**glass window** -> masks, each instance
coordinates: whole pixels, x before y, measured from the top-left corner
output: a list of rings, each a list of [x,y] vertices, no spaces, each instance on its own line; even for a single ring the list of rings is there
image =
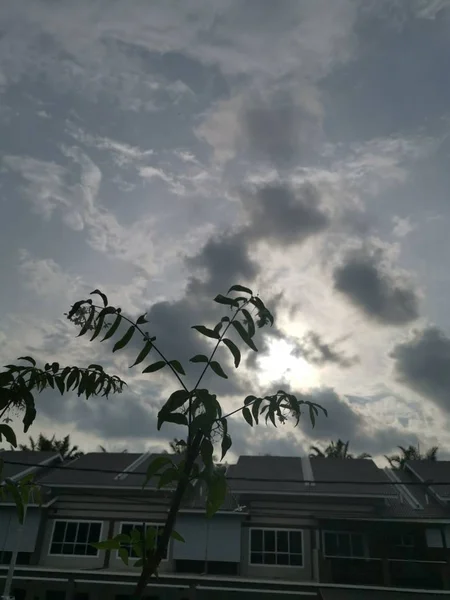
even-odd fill
[[[101,523],[97,522],[56,521],[54,525],[53,535],[50,550],[50,555],[98,556],[98,551],[89,544],[100,541]]]
[[[364,557],[364,540],[362,534],[356,532],[324,531],[324,553],[326,556],[357,557]]]
[[[138,531],[140,535],[139,539],[142,539],[143,523],[133,523],[122,523],[120,533],[130,535],[133,530]],[[120,545],[127,550],[130,558],[139,558],[135,551],[132,543],[128,544],[124,543]],[[146,529],[151,528],[156,529],[157,536],[161,535],[162,531],[162,526],[155,524],[146,524]],[[163,560],[167,560],[167,549],[163,556]]]
[[[426,536],[427,546],[433,548],[443,548],[443,542],[442,531],[437,528],[426,528]]]
[[[250,529],[250,563],[256,565],[298,566],[299,567],[303,566],[302,547],[302,531],[295,531],[268,529]]]

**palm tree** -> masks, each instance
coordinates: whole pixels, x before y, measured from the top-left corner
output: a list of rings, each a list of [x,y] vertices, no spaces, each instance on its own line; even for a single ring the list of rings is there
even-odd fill
[[[77,445],[71,447],[69,434],[60,440],[56,439],[55,433],[51,438],[48,438],[41,433],[40,433],[36,441],[30,436],[29,438],[30,446],[23,444],[19,444],[19,449],[25,451],[50,451],[59,452],[64,459],[72,459],[77,458],[83,454]]]
[[[99,448],[101,452],[105,453],[109,453],[110,451],[105,447],[101,445],[99,445]],[[124,449],[119,452],[123,453],[127,453],[128,451],[128,449]]]
[[[311,446],[310,448],[311,452],[310,457],[334,458],[351,459],[355,458],[358,459],[362,459],[371,458],[371,455],[365,452],[360,454],[355,457],[353,454],[348,451],[349,441],[345,442],[338,438],[337,442],[331,441],[325,449],[322,449],[316,446]]]
[[[437,461],[437,454],[439,449],[436,445],[430,448],[423,454],[421,453],[419,443],[417,447],[413,445],[409,445],[408,447],[398,446],[401,453],[399,454],[394,454],[389,456],[385,455],[385,457],[389,463],[390,467],[394,469],[405,469],[407,461],[418,460],[426,460]]]

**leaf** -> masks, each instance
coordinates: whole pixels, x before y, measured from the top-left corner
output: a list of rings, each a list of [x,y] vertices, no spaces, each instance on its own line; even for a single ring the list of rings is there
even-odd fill
[[[223,370],[220,364],[216,361],[211,361],[210,364],[210,366],[215,373],[219,376],[223,378],[228,379],[228,377],[226,374]]]
[[[101,341],[102,342],[110,338],[114,335],[120,324],[122,318],[120,314],[117,314],[116,319],[115,319],[113,324],[108,328],[107,332]]]
[[[66,386],[67,391],[70,391],[71,386],[75,383],[74,389],[77,387],[78,369],[74,368],[70,373],[67,379]]]
[[[253,422],[251,413],[249,409],[250,408],[244,407],[242,411],[243,416],[247,423],[251,426],[253,426]]]
[[[59,363],[57,362],[53,362],[51,366],[51,369],[54,375],[55,374],[59,371]]]
[[[186,374],[181,364],[178,360],[171,360],[173,361],[169,361],[169,363],[179,374],[184,375]]]
[[[255,325],[252,317],[248,310],[244,309],[243,307],[242,312],[245,317],[248,329],[248,333],[250,337],[251,338],[255,335],[256,331]]]
[[[2,436],[4,436],[7,442],[11,444],[14,448],[17,447],[17,441],[16,436],[13,430],[9,425],[5,424],[0,424],[0,441],[2,440]]]
[[[135,330],[134,326],[130,326],[129,328],[123,337],[118,341],[116,343],[114,346],[112,351],[113,353],[125,347],[131,339],[133,335]]]
[[[316,414],[317,414],[314,409],[315,408],[311,403],[309,406],[309,414],[311,422],[313,428],[315,427],[316,419]]]
[[[238,308],[239,304],[237,300],[232,298],[229,298],[220,294],[214,298],[214,301],[220,304],[231,306]]]
[[[99,295],[102,299],[103,303],[105,307],[108,305],[108,300],[106,295],[99,290],[97,289],[94,290],[94,291],[90,293],[90,295],[94,295],[95,294]]]
[[[220,335],[216,332],[202,325],[198,325],[190,327],[196,330],[203,335],[210,338],[216,339],[220,339]]]
[[[233,321],[232,324],[235,328],[244,342],[254,351],[258,351],[258,350],[253,341],[249,336],[247,332],[243,326],[239,321]]]
[[[142,558],[139,558],[134,564],[133,566],[136,567],[142,567],[144,563],[144,562]]]
[[[94,319],[95,315],[95,307],[91,306],[90,311],[89,317],[86,320],[80,332],[77,337],[83,336],[90,328]]]
[[[19,522],[21,524],[23,524],[25,515],[25,510],[23,500],[21,495],[16,485],[8,482],[5,486],[7,490],[12,496],[15,503]]]
[[[213,454],[214,450],[213,446],[211,442],[208,438],[204,438],[201,445],[200,449],[203,462],[206,466],[212,466],[213,462]]]
[[[168,464],[173,464],[171,459],[167,456],[160,456],[151,461],[147,469],[146,478],[143,487],[147,484],[149,480],[157,474],[160,469]]]
[[[237,346],[230,339],[226,338],[225,338],[221,341],[228,347],[234,358],[234,362],[236,369],[239,366],[241,358],[241,354]]]
[[[155,372],[161,369],[166,366],[166,362],[164,361],[158,361],[150,365],[143,370],[142,373],[150,373]]]
[[[246,406],[253,403],[257,398],[253,395],[248,395],[244,400],[244,405]]]
[[[97,549],[102,550],[113,550],[117,549],[117,551],[120,547],[120,543],[118,540],[114,539],[109,539],[111,540],[106,540],[94,543],[91,543],[91,547],[92,546]]]
[[[65,391],[64,380],[61,378],[63,377],[55,377],[55,382],[57,386],[59,391],[60,391],[61,395],[63,395]]]
[[[124,564],[128,566],[129,562],[128,559],[129,557],[128,552],[126,548],[120,547],[118,550],[119,557],[120,557]]]
[[[196,355],[190,359],[190,362],[195,363],[204,363],[208,362],[208,357],[204,355],[201,354],[197,354],[199,355]]]
[[[105,318],[107,314],[110,314],[115,313],[115,309],[111,307],[110,307],[103,309],[99,314],[96,323],[95,327],[94,332],[90,340],[91,341],[92,341],[99,335],[103,328]]]
[[[148,341],[147,341],[145,345],[141,351],[136,359],[136,361],[128,368],[131,368],[139,364],[146,358],[153,346],[152,342]]]
[[[208,493],[206,507],[206,513],[208,518],[212,517],[222,505],[225,499],[227,491],[227,483],[224,475],[222,474],[215,477],[209,482],[208,487]]]
[[[227,432],[223,437],[221,446],[222,452],[221,461],[224,458],[227,452],[231,446],[232,445],[232,441],[231,437]]]
[[[259,410],[261,404],[263,399],[262,398],[258,398],[253,402],[252,407],[252,412],[253,418],[256,424],[258,424]]]
[[[34,366],[36,366],[36,362],[32,357],[28,356],[23,356],[25,357],[19,357],[18,360],[24,360],[29,362]]]
[[[176,413],[174,412],[166,414],[161,415],[161,410],[158,414],[158,418],[157,429],[159,430],[164,422],[178,424],[187,426],[188,424],[187,418],[184,414],[180,413]]]
[[[180,542],[185,543],[185,540],[177,531],[173,530],[172,529],[171,537],[176,540]]]
[[[157,488],[160,489],[165,486],[172,482],[178,478],[178,471],[174,468],[169,468],[164,471],[160,476],[160,477]]]
[[[34,398],[32,393],[28,390],[23,390],[23,398],[25,402],[25,413],[23,419],[24,429],[25,434],[34,421],[36,416],[36,412]]]
[[[160,411],[161,413],[165,412],[170,413],[182,407],[191,394],[185,390],[178,390],[173,392],[165,404]]]
[[[146,317],[146,313],[145,313],[138,317],[138,318],[136,322],[138,325],[148,323],[148,320],[144,317]]]
[[[253,294],[252,290],[246,287],[239,285],[235,285],[231,286],[227,293],[229,294],[232,291],[241,292],[246,293],[252,296]]]

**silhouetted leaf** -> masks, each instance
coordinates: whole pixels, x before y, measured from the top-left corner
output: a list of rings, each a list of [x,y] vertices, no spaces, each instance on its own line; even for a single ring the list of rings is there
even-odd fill
[[[259,409],[263,399],[262,398],[258,398],[253,402],[252,407],[252,413],[255,423],[258,424],[259,413]]]
[[[231,291],[241,292],[249,294],[250,296],[253,294],[252,290],[246,287],[239,285],[232,285],[228,291],[228,295]]]
[[[181,364],[178,360],[171,360],[173,361],[169,361],[169,363],[179,374],[184,375],[186,374]]]
[[[251,413],[249,409],[250,408],[244,407],[242,411],[243,416],[247,423],[251,426],[253,426],[253,422]]]
[[[208,357],[204,355],[198,354],[200,355],[196,355],[190,359],[190,362],[195,363],[204,363],[208,362]]]
[[[36,366],[36,362],[32,357],[28,356],[22,356],[24,357],[19,357],[18,360],[24,360],[29,362],[34,366]]]
[[[173,392],[163,407],[162,407],[160,413],[165,412],[170,413],[182,407],[191,394],[185,390],[178,390]]]
[[[150,373],[155,372],[161,369],[166,366],[166,362],[164,361],[158,361],[154,363],[145,368],[142,372],[143,373]]]
[[[108,304],[108,300],[106,295],[99,290],[97,289],[94,290],[94,291],[89,294],[92,295],[99,295],[102,299],[105,308]]]
[[[180,542],[185,543],[185,540],[177,531],[173,530],[172,529],[171,537],[176,540]]]
[[[210,338],[216,339],[220,339],[220,335],[216,332],[202,325],[198,325],[190,327],[196,330],[203,335]]]
[[[249,336],[247,332],[243,326],[239,321],[233,321],[232,324],[235,328],[244,342],[254,351],[258,351],[253,341]]]
[[[227,483],[224,475],[220,474],[213,478],[208,484],[208,491],[206,507],[206,513],[208,518],[212,517],[222,505],[225,499],[227,491]]]
[[[216,361],[211,361],[210,366],[215,373],[219,376],[226,379],[229,378],[223,370],[220,364]]]
[[[126,548],[122,547],[121,546],[118,550],[119,557],[120,557],[124,564],[128,566],[129,562],[128,558],[129,558],[128,552]]]
[[[228,347],[232,354],[234,358],[234,363],[236,368],[238,367],[241,359],[241,354],[237,346],[231,340],[227,338],[223,338],[223,343]]]
[[[251,339],[254,336],[256,331],[254,322],[252,317],[248,310],[242,308],[242,312],[245,317],[248,330],[248,333]]]
[[[18,446],[17,445],[17,441],[16,436],[13,430],[9,425],[2,423],[0,423],[0,441],[2,441],[2,436],[4,436],[7,442],[9,443],[14,447]]]
[[[146,313],[145,313],[138,317],[138,318],[136,323],[140,325],[141,324],[149,323],[148,322],[148,320],[146,318]]]
[[[136,361],[128,368],[131,368],[139,364],[146,358],[153,346],[152,342],[148,341],[147,341],[143,348],[136,359]]]
[[[135,330],[134,326],[130,326],[129,328],[123,337],[118,341],[116,343],[114,346],[112,351],[113,353],[125,347],[126,346],[133,336]]]
[[[220,304],[226,305],[238,308],[239,304],[237,300],[232,298],[229,298],[220,294],[214,298],[214,301]]]
[[[82,336],[90,329],[94,319],[95,315],[95,308],[91,305],[89,316],[85,322],[79,334],[78,333],[78,337]]]
[[[147,469],[146,477],[143,486],[144,488],[150,479],[156,475],[161,468],[169,464],[172,464],[172,460],[167,456],[160,456],[152,460]]]
[[[160,430],[163,423],[172,423],[182,425],[188,425],[187,417],[184,414],[172,412],[173,413],[164,413],[161,417],[159,412],[158,417],[157,429]]]
[[[112,325],[108,328],[107,332],[101,341],[103,342],[104,341],[110,338],[114,335],[120,324],[122,318],[120,314],[117,314],[117,316]]]
[[[227,433],[225,433],[222,440],[221,446],[222,454],[221,459],[222,461],[231,446],[232,445],[232,441],[231,436]]]

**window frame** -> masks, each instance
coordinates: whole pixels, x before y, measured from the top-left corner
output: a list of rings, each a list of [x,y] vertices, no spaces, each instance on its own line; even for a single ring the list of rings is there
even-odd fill
[[[122,533],[122,529],[123,525],[131,525],[135,526],[137,525],[142,526],[143,522],[141,521],[119,521],[119,530],[117,535]],[[145,526],[156,527],[161,530],[164,526],[164,523],[146,522]],[[161,562],[167,562],[169,559],[170,543],[170,539],[167,548],[167,552],[166,557],[161,559]],[[133,557],[129,556],[129,561],[135,561],[139,560],[139,557]],[[115,554],[116,559],[121,560],[118,549],[117,551],[116,549]]]
[[[305,568],[305,542],[304,529],[297,528],[275,527],[250,527],[248,530],[248,564],[253,567],[274,568],[303,569]],[[255,563],[253,563],[251,559],[252,549],[251,542],[252,544],[252,531],[273,531],[277,532],[279,531],[288,533],[288,539],[290,532],[301,533],[301,565],[290,565]],[[280,552],[280,554],[286,554],[288,557],[292,554],[299,555],[295,552],[291,553],[288,549],[288,552]],[[262,555],[269,553],[264,551],[264,546],[261,552]],[[275,555],[279,554],[275,549]],[[276,536],[275,538],[275,544],[276,542]],[[264,533],[263,538],[264,540]]]
[[[78,524],[82,523],[95,524],[100,524],[99,542],[102,538],[104,525],[104,521],[97,520],[79,519],[53,519],[52,530],[49,542],[48,550],[47,554],[52,557],[73,558],[73,557],[80,558],[85,558],[89,559],[98,558],[100,550],[96,549],[96,554],[68,554],[52,553],[51,548],[53,544],[53,540],[56,524],[56,523],[60,522],[67,523],[74,523]],[[87,541],[86,546],[91,545]],[[66,542],[61,542],[62,545]],[[76,542],[73,543],[76,545]]]
[[[369,558],[367,551],[366,537],[364,533],[356,531],[348,530],[322,530],[322,538],[323,556],[326,558],[333,558],[356,559],[365,559]],[[363,552],[362,556],[329,554],[326,551],[325,535],[328,533],[337,535],[341,534],[350,535],[350,547],[352,552],[351,535],[357,535],[361,536],[363,548]]]

